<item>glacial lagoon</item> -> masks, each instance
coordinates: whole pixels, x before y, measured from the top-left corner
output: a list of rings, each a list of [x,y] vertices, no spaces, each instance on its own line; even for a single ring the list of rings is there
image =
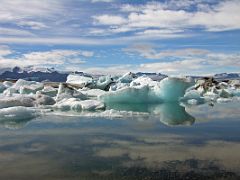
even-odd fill
[[[101,111],[84,113],[55,111],[42,114],[34,119],[13,121],[9,120],[0,122],[0,179],[9,179],[13,180],[24,179],[82,179],[159,179],[240,179],[240,135],[239,131],[240,123],[239,101],[224,103],[217,103],[213,106],[206,103],[201,105],[185,105],[177,103],[166,103],[154,105],[144,105],[108,104],[104,115]]]

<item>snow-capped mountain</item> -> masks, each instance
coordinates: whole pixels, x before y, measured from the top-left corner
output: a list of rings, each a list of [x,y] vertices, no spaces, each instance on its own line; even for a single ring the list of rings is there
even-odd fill
[[[52,68],[36,68],[30,67],[24,68],[14,67],[13,69],[9,69],[0,71],[0,79],[4,80],[5,79],[11,79],[15,80],[18,79],[22,79],[38,81],[44,81],[61,82],[65,82],[69,73],[65,72],[59,72],[55,70]]]
[[[240,78],[240,73],[221,73],[219,74],[215,74],[213,77],[216,79],[231,79]]]

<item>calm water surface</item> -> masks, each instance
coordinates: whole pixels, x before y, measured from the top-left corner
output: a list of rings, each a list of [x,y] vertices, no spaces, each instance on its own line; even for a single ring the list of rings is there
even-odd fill
[[[57,115],[46,115],[30,121],[14,122],[1,122],[0,127],[0,179],[18,180],[19,179],[51,179],[55,180],[68,179],[132,179],[229,179],[240,179],[240,103],[226,103],[213,106],[205,105],[189,107],[184,107],[174,104],[165,104],[152,106],[142,105],[134,106],[128,105],[115,105],[113,109],[149,112],[155,115],[130,116],[123,118],[84,117]]]

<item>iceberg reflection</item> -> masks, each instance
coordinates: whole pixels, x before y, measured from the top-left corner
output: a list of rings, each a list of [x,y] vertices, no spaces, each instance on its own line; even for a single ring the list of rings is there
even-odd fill
[[[160,117],[160,120],[163,124],[171,126],[180,125],[191,125],[195,122],[195,118],[189,114],[185,111],[185,107],[181,106],[177,103],[172,103],[152,104],[121,104],[113,103],[111,104],[107,104],[107,109],[112,109],[120,111],[125,111],[142,112],[146,112],[155,117]]]
[[[158,106],[154,109],[155,112],[158,111],[160,115],[160,121],[166,125],[172,126],[181,125],[191,125],[195,122],[195,118],[189,114],[185,111],[185,107],[178,105],[180,104],[174,103],[165,103]]]

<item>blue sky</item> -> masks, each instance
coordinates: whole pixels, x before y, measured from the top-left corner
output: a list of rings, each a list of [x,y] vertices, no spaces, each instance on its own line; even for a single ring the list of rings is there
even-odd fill
[[[76,71],[75,70],[94,73],[109,74],[124,73],[128,71],[160,72],[171,75],[202,74],[211,74],[223,72],[239,72],[240,66],[240,0],[180,0],[151,1],[141,0],[45,0],[16,0],[12,1],[6,0],[1,0],[0,13],[0,69],[18,66],[24,67],[29,66],[38,67],[53,67],[60,70]]]

